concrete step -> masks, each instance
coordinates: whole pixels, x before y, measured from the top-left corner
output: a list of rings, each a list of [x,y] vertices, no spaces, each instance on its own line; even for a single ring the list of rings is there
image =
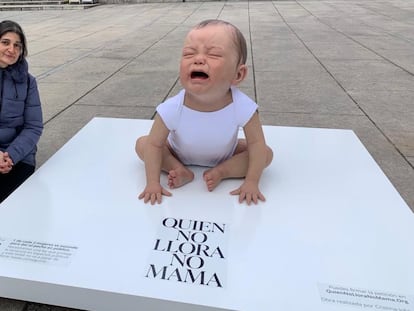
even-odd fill
[[[38,1],[32,0],[34,1],[0,1],[0,6],[14,6],[33,5],[59,5],[67,3],[67,1],[51,0],[43,1],[45,0],[36,0]]]
[[[87,9],[101,4],[95,0],[88,0],[86,3],[86,0],[68,0],[32,0],[12,1],[0,1],[0,11],[24,11],[47,10],[66,10]]]

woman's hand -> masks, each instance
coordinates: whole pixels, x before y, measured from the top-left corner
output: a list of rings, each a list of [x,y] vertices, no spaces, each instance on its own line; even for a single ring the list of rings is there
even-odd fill
[[[12,160],[9,156],[7,152],[1,152],[0,150],[0,173],[5,174],[9,173],[12,169],[13,165],[13,161]]]

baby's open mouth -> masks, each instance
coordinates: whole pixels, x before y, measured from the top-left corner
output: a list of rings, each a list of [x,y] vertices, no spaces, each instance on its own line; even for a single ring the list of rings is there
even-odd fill
[[[191,72],[191,78],[194,79],[208,79],[209,75],[204,72],[200,71],[195,71]]]

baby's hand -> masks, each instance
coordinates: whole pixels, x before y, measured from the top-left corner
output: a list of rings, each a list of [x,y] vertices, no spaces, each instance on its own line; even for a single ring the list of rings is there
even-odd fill
[[[144,203],[151,202],[152,206],[156,203],[160,204],[162,200],[162,195],[169,196],[173,195],[172,194],[161,186],[159,183],[154,182],[154,183],[147,184],[147,185],[144,190],[139,196],[138,198],[140,199],[144,199]]]
[[[243,184],[237,189],[234,190],[229,193],[232,195],[239,195],[239,203],[241,203],[245,200],[248,205],[252,202],[256,204],[258,203],[258,200],[265,201],[265,198],[259,189],[257,183],[245,180]]]

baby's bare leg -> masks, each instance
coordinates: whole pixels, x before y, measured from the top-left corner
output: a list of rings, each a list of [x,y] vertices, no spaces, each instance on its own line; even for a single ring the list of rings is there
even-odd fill
[[[171,188],[177,188],[182,186],[194,179],[194,173],[181,163],[173,154],[170,149],[168,145],[166,144],[163,149],[162,160],[162,170],[168,174],[168,186]],[[136,143],[136,152],[141,160],[145,161],[144,156],[145,145],[147,141],[147,136],[143,136],[138,139]]]
[[[213,191],[220,183],[223,179],[232,178],[242,178],[246,176],[248,165],[248,159],[247,144],[244,139],[240,139],[232,157],[216,166],[212,168],[207,170],[203,173],[203,177],[206,183],[208,191]]]
[[[239,139],[238,144],[236,148],[232,157],[213,168],[209,169],[204,172],[203,177],[206,183],[207,187],[209,191],[213,191],[220,183],[223,179],[234,178],[242,178],[246,176],[248,168],[249,160],[248,152],[247,147],[247,143],[245,139]],[[267,147],[267,154],[266,167],[270,164],[273,158],[273,152],[271,148]]]

